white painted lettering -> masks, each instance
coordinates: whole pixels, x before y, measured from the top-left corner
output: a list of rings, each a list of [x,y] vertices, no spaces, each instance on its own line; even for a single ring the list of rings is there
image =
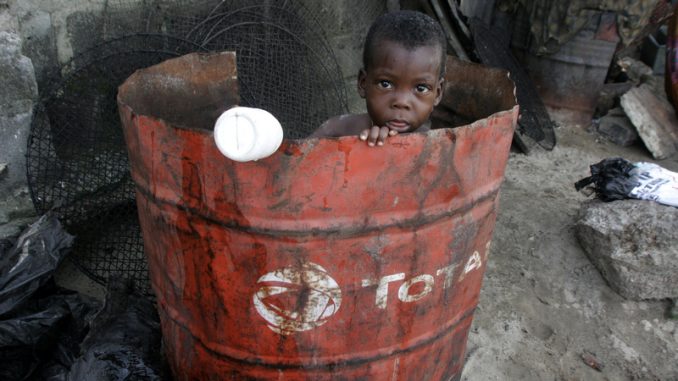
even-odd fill
[[[456,267],[455,263],[451,265],[447,266],[437,270],[435,275],[439,276],[444,275],[443,289],[447,289],[452,285],[454,270]]]
[[[399,289],[398,294],[399,299],[403,302],[413,302],[418,300],[422,298],[432,291],[434,280],[433,276],[428,274],[424,274],[415,277],[407,281],[401,285]],[[417,283],[424,283],[424,289],[418,293],[413,295],[409,293],[410,287]]]
[[[406,277],[404,273],[396,273],[398,274],[388,275],[383,277],[379,280],[376,292],[376,296],[375,305],[381,309],[385,309],[387,304],[388,296],[388,283],[395,281],[402,280]],[[366,279],[362,279],[362,286],[365,287],[371,286],[375,284],[374,280]]]
[[[464,274],[468,274],[471,271],[480,268],[482,265],[480,254],[476,251],[475,250],[467,262],[464,269]]]

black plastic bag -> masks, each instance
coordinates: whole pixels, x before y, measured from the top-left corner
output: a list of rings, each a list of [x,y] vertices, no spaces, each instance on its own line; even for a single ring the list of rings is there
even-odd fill
[[[105,305],[92,322],[90,331],[81,346],[83,355],[74,362],[68,377],[68,381],[159,381],[166,372],[162,365],[162,358],[160,353],[161,339],[159,318],[153,301],[135,291],[133,282],[112,278],[109,279]]]
[[[53,274],[71,246],[73,237],[64,231],[54,215],[46,214],[27,229],[17,239],[1,240],[0,245],[0,329],[0,380],[81,381],[154,381],[164,379],[160,376],[168,373],[162,364],[160,350],[161,334],[155,303],[145,296],[135,293],[132,282],[110,279],[105,307],[100,310],[100,303],[94,299],[78,293],[57,287],[54,283]]]
[[[627,160],[622,158],[607,158],[596,164],[590,166],[591,176],[585,178],[580,180],[575,183],[575,188],[578,192],[585,187],[592,184],[597,197],[604,201],[610,201],[630,198],[629,195],[632,190],[640,184],[629,172],[635,168],[634,164]]]
[[[55,214],[48,213],[41,217],[21,234],[15,244],[11,247],[6,243],[2,245],[5,249],[0,254],[0,317],[19,306],[31,296],[39,287],[47,282],[70,249],[74,237],[63,230]]]
[[[79,345],[87,332],[88,322],[100,305],[95,299],[57,287],[53,282],[53,274],[71,246],[73,237],[64,231],[55,215],[45,214],[15,239],[4,239],[0,245],[0,380],[64,380],[71,365],[79,353]]]
[[[41,288],[19,308],[0,318],[0,376],[0,380],[64,380],[68,371],[80,352],[79,345],[88,331],[88,322],[99,308],[100,303],[94,299],[78,293],[56,287],[50,282]]]

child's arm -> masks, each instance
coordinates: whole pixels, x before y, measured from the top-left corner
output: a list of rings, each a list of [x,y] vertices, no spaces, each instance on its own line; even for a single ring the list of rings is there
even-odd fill
[[[341,120],[340,118],[347,117],[344,115],[338,117],[334,117],[326,121],[317,129],[308,137],[314,138],[323,137],[338,137],[347,135],[343,130]]]

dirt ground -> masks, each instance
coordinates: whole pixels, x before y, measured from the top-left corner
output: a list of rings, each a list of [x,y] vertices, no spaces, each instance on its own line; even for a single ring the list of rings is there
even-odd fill
[[[553,111],[552,116],[558,125],[556,131],[558,143],[553,152],[537,148],[529,155],[511,153],[500,198],[500,210],[480,300],[468,341],[467,358],[462,381],[522,380],[678,380],[678,321],[667,318],[668,300],[636,302],[624,299],[609,287],[579,245],[573,229],[582,202],[590,198],[574,190],[574,182],[589,175],[589,166],[607,157],[621,156],[631,161],[652,161],[672,171],[678,171],[677,157],[655,162],[642,144],[626,148],[609,143],[585,126],[571,122],[571,115]],[[585,359],[599,364],[600,371],[586,364]]]

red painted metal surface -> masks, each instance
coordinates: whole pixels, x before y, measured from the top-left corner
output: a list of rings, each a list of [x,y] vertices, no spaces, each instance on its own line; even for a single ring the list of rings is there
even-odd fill
[[[355,137],[323,139],[285,140],[276,154],[256,162],[238,163],[223,157],[214,145],[208,117],[196,114],[237,103],[234,57],[229,54],[202,56],[185,56],[136,73],[121,86],[118,99],[130,157],[132,175],[138,187],[137,202],[154,291],[157,296],[166,352],[176,380],[458,380],[462,369],[467,336],[481,288],[498,207],[498,197],[518,112],[511,83],[505,72],[449,60],[447,94],[435,120],[481,117],[470,125],[391,137],[385,147],[370,148]],[[231,97],[211,98],[200,89],[203,73],[219,67],[220,93],[228,92]],[[157,91],[175,83],[183,89]],[[175,119],[190,108],[196,111]],[[194,99],[196,91],[206,99]]]

